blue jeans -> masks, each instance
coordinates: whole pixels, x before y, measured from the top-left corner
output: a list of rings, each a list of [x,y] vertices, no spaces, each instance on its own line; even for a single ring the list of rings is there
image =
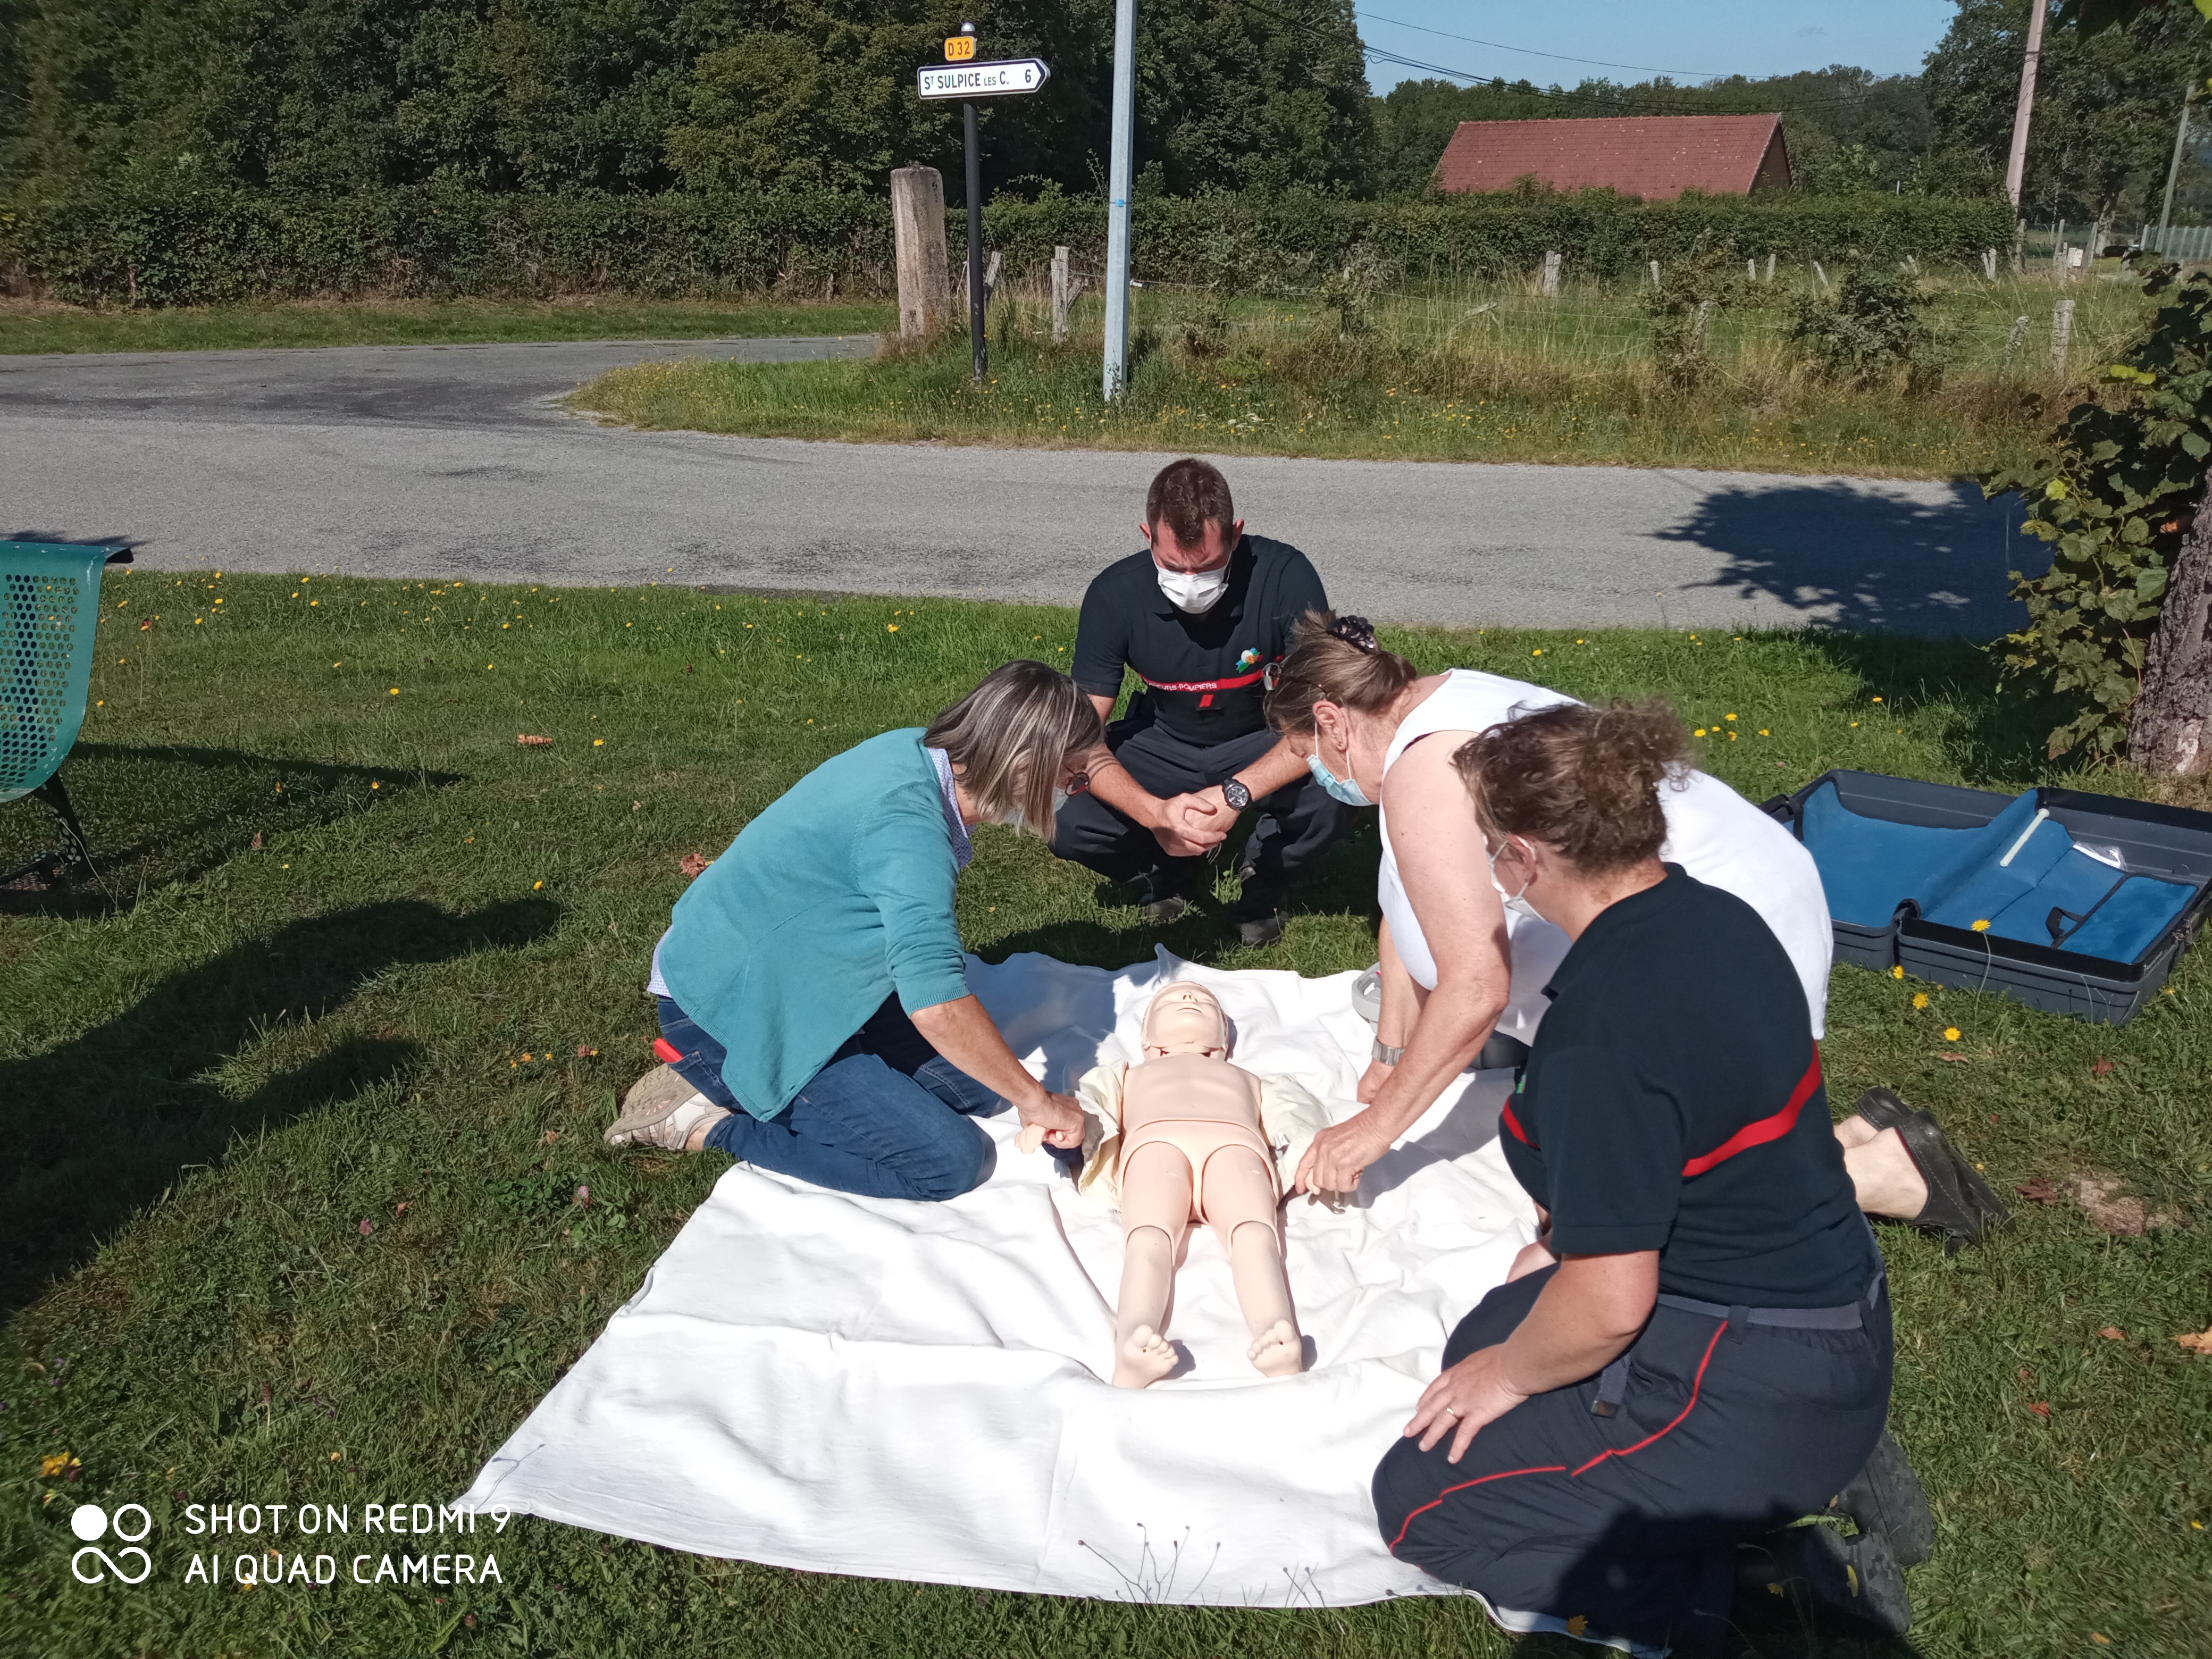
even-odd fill
[[[969,1118],[999,1114],[1009,1103],[935,1054],[893,996],[847,1042],[783,1110],[766,1121],[756,1119],[732,1093],[720,1073],[727,1051],[668,998],[658,998],[662,1036],[684,1056],[672,1067],[705,1097],[731,1112],[708,1132],[707,1144],[739,1160],[830,1188],[868,1196],[933,1200],[955,1197],[981,1184],[994,1170],[995,1152],[992,1139]]]

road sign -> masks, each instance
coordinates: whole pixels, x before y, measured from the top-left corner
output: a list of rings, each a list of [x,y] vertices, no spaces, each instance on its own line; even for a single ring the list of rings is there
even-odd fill
[[[918,93],[923,99],[970,99],[1032,94],[1041,89],[1049,76],[1049,69],[1042,60],[1023,59],[921,67],[918,72]]]
[[[976,46],[976,38],[972,35],[961,35],[946,38],[944,43],[945,57],[948,63],[969,61],[974,59]]]

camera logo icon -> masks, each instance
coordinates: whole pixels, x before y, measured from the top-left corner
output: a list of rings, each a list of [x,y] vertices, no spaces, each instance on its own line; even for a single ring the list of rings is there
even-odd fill
[[[149,1554],[137,1546],[151,1534],[151,1514],[142,1505],[129,1503],[118,1508],[112,1517],[97,1503],[79,1504],[70,1516],[71,1531],[83,1544],[71,1557],[71,1573],[81,1583],[92,1585],[104,1583],[110,1573],[121,1583],[134,1585],[144,1581],[153,1571]],[[122,1546],[112,1557],[99,1545],[112,1531]],[[137,1558],[137,1572],[131,1573],[117,1558]],[[134,1516],[137,1532],[126,1530],[126,1517]],[[88,1569],[88,1557],[96,1563]]]

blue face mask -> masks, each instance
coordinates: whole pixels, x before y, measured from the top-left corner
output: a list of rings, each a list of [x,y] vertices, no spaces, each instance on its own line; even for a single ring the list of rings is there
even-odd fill
[[[1309,757],[1309,769],[1313,778],[1332,798],[1343,804],[1363,808],[1375,804],[1365,796],[1356,781],[1340,780],[1322,763],[1316,751]]]

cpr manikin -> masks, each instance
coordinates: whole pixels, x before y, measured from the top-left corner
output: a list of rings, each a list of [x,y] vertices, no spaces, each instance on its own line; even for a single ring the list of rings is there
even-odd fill
[[[1164,1336],[1178,1255],[1193,1218],[1212,1225],[1230,1255],[1236,1291],[1253,1340],[1247,1355],[1257,1370],[1274,1377],[1302,1370],[1303,1345],[1286,1281],[1279,1227],[1279,1184],[1273,1150],[1261,1131],[1261,1079],[1230,1062],[1227,1022],[1214,995],[1198,984],[1177,981],[1156,994],[1142,1024],[1142,1062],[1127,1068],[1121,1085],[1118,1170],[1125,1256],[1115,1324],[1115,1385],[1145,1388],[1174,1369],[1177,1355]]]

